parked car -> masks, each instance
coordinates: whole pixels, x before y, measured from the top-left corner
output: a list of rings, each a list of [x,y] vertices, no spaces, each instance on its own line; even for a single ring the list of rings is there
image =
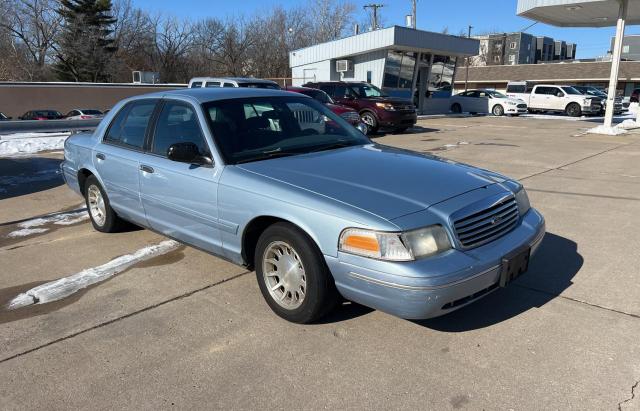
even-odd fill
[[[361,122],[360,116],[356,110],[350,107],[336,104],[335,103],[328,94],[321,90],[313,88],[288,86],[285,90],[306,95],[318,101],[326,106],[333,112],[339,115],[351,124],[355,126],[359,125]]]
[[[637,88],[633,90],[631,95],[630,98],[630,102],[633,103],[637,103],[639,102],[640,94],[640,88]]]
[[[280,86],[276,82],[269,80],[254,78],[234,78],[198,77],[190,80],[189,84],[189,88],[205,88],[232,87],[255,88],[280,89]]]
[[[576,90],[580,91],[583,95],[596,97],[601,99],[602,104],[602,108],[601,112],[604,112],[606,109],[608,94],[602,90],[598,88],[589,86],[581,86],[577,85],[573,86]],[[621,114],[625,109],[623,106],[623,101],[622,97],[616,96],[614,100],[614,114]]]
[[[10,120],[13,118],[9,116],[6,116],[4,113],[0,112],[0,121],[5,121]]]
[[[429,155],[376,144],[323,105],[309,97],[276,90],[190,90],[186,89],[138,96],[120,102],[92,134],[82,133],[67,138],[62,172],[69,187],[84,196],[93,226],[100,232],[115,232],[125,219],[255,270],[260,289],[271,309],[286,320],[302,323],[316,320],[333,308],[339,296],[405,318],[427,318],[452,312],[509,283],[526,270],[546,231],[543,216],[531,206],[522,184],[498,174]],[[294,112],[310,112],[303,117],[320,122],[323,132],[309,131]]]
[[[531,93],[520,93],[510,92],[508,85],[507,92],[507,96],[523,100],[527,103],[529,112],[563,112],[572,117],[578,117],[584,114],[589,115],[600,114],[602,107],[602,99],[598,97],[586,97],[581,92],[570,86],[564,85],[555,85],[537,84],[531,89]]]
[[[522,99],[511,98],[494,90],[482,89],[476,90],[469,90],[458,94],[451,97],[450,101],[451,105],[451,111],[455,113],[469,112],[474,113],[490,113],[496,116],[501,116],[506,114],[516,116],[522,114],[527,113],[527,105]]]
[[[312,82],[302,85],[305,87],[316,88],[325,92],[338,104],[354,108],[360,115],[361,119],[367,126],[370,132],[375,132],[380,128],[387,128],[392,129],[396,132],[402,132],[411,127],[418,121],[415,107],[410,99],[395,98],[388,96],[375,86],[364,82],[335,82]]]
[[[21,120],[47,120],[62,119],[64,116],[59,112],[55,110],[33,110],[25,113],[18,118]]]
[[[73,109],[66,114],[64,118],[71,120],[80,120],[89,119],[102,118],[105,114],[99,110],[93,109]]]

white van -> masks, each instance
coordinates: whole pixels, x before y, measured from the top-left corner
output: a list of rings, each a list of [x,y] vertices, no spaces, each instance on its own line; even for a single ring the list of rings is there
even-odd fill
[[[269,80],[254,78],[232,78],[223,77],[219,78],[213,77],[197,77],[191,79],[189,83],[189,88],[214,87],[235,87],[256,88],[279,89],[281,88],[276,82]]]

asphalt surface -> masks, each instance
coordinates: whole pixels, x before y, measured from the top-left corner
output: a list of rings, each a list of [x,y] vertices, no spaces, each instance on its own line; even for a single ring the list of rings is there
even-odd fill
[[[378,142],[424,152],[502,172],[524,182],[533,205],[546,216],[548,233],[528,272],[510,286],[447,316],[427,321],[407,321],[348,302],[319,324],[294,325],[275,317],[261,297],[254,273],[186,246],[149,259],[62,300],[13,310],[0,309],[0,396],[3,409],[116,409],[201,408],[220,409],[503,409],[526,410],[551,409],[640,410],[640,134],[613,137],[584,134],[591,123],[517,118],[472,117],[423,119],[411,134],[376,136]],[[28,159],[0,159],[0,255],[0,304],[4,305],[20,293],[45,282],[63,278],[164,240],[161,236],[142,229],[110,235],[96,233],[87,221],[57,226],[50,214],[81,209],[83,200],[64,187],[58,177],[15,186],[6,182],[33,177],[60,161],[60,153],[48,153]],[[48,221],[36,227],[44,231],[20,237],[9,236],[42,215]]]

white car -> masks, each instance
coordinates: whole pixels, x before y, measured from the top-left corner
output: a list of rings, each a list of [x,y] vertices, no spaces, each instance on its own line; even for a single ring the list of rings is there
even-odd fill
[[[523,100],[509,97],[494,90],[478,89],[480,90],[470,90],[463,92],[451,97],[450,102],[450,108],[452,112],[457,113],[467,112],[474,113],[490,113],[496,116],[509,115],[516,115],[527,113],[527,104]]]
[[[99,110],[93,109],[73,109],[64,116],[65,119],[72,120],[81,120],[98,118],[102,118],[105,114]]]

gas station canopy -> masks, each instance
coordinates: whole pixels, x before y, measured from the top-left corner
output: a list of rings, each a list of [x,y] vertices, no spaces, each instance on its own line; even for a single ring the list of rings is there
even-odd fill
[[[604,27],[615,26],[618,19],[620,4],[619,0],[518,0],[517,15],[555,26],[564,27]],[[630,0],[627,7],[626,25],[640,24],[640,0]]]

